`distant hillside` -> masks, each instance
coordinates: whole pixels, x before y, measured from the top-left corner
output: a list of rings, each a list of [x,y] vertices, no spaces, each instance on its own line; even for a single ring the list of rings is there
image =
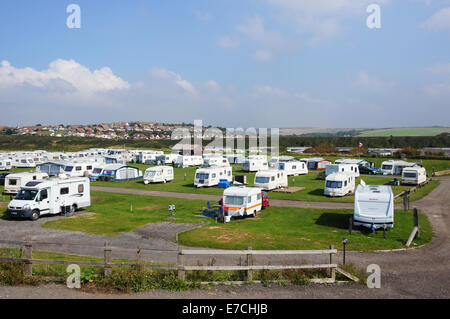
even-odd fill
[[[391,136],[389,135],[396,136],[435,136],[444,133],[450,133],[450,128],[438,127],[418,127],[414,128],[395,128],[385,129],[367,130],[362,132],[359,136],[364,137],[376,137]]]

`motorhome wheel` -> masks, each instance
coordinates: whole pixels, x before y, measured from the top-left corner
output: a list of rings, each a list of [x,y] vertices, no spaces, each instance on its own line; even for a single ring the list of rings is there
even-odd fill
[[[31,216],[31,220],[35,221],[38,220],[40,215],[38,210],[33,210]]]

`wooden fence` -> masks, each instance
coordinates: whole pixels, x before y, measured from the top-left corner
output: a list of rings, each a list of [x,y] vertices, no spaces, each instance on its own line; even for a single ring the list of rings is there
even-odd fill
[[[85,266],[100,267],[104,269],[104,275],[110,275],[113,267],[136,267],[140,269],[147,268],[155,269],[172,270],[177,271],[178,278],[182,280],[186,280],[186,271],[247,271],[247,281],[257,283],[261,281],[253,281],[253,271],[258,270],[277,270],[300,269],[327,269],[328,278],[314,279],[310,281],[314,283],[332,283],[336,282],[336,270],[342,273],[350,279],[357,281],[355,278],[341,270],[336,263],[336,258],[337,250],[332,246],[326,250],[254,250],[250,247],[246,250],[216,250],[182,249],[178,250],[177,261],[176,266],[150,264],[141,261],[141,253],[142,249],[138,248],[135,263],[112,263],[112,249],[106,242],[104,248],[104,262],[98,262],[73,261],[63,260],[45,260],[33,259],[33,247],[31,243],[27,243],[23,245],[25,248],[25,258],[20,258],[0,257],[0,262],[21,263],[25,263],[25,276],[33,276],[33,264],[62,265],[76,264],[80,266]],[[329,263],[318,264],[274,265],[254,265],[253,256],[280,256],[282,255],[300,256],[311,255],[322,255],[329,256]],[[219,255],[240,255],[246,257],[246,265],[188,265],[184,256],[217,256]],[[238,284],[245,282],[239,281],[225,282]]]
[[[444,171],[440,171],[434,172],[433,171],[432,176],[441,176],[448,175],[450,174],[450,170],[442,170]]]

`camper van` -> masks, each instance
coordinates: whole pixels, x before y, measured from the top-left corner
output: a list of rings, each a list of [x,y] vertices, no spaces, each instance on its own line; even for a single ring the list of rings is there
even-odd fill
[[[408,167],[413,167],[418,165],[417,163],[413,163],[404,161],[388,160],[390,161],[386,161],[382,162],[381,169],[383,175],[401,175],[402,173],[403,168]]]
[[[357,164],[329,164],[326,166],[325,173],[325,177],[331,174],[336,173],[348,173],[354,176],[354,177],[358,177],[360,176],[359,169]]]
[[[144,178],[144,184],[155,183],[165,183],[174,179],[174,174],[173,167],[169,166],[156,166],[154,167],[149,168],[145,171]]]
[[[202,156],[190,155],[178,155],[174,164],[175,167],[186,168],[186,167],[195,166],[202,166],[203,164],[203,160]]]
[[[301,161],[295,160],[290,160],[288,161],[282,161],[278,162],[277,167],[277,169],[282,171],[287,175],[285,176],[301,175],[306,174],[308,173],[308,169],[306,163]]]
[[[394,226],[394,196],[390,186],[378,185],[366,185],[362,183],[356,188],[354,202],[354,211],[353,222],[355,226],[362,226],[369,227],[373,229],[382,228],[386,225],[386,227],[391,228]]]
[[[253,155],[254,156],[249,156],[242,165],[242,170],[245,171],[252,172],[256,172],[260,170],[267,170],[268,168],[267,156]]]
[[[337,173],[333,173],[327,176],[325,180],[324,195],[332,197],[338,197],[353,193],[355,189],[355,177],[352,173],[344,172]]]
[[[0,158],[0,171],[8,170],[12,169],[12,161],[10,159],[4,158]]]
[[[40,216],[47,215],[53,215],[61,213],[72,213],[78,209],[90,206],[91,202],[90,197],[90,181],[86,178],[53,178],[45,180],[38,180],[29,182],[21,188],[15,199],[10,202],[7,209],[7,217],[29,218],[36,221]]]
[[[238,187],[234,186],[226,189],[223,194],[223,199],[222,199],[224,211],[225,216],[256,216],[257,212],[261,210],[263,205],[263,194],[261,188],[251,187]]]
[[[5,179],[4,194],[17,194],[22,186],[24,186],[29,182],[48,178],[48,174],[44,173],[36,172],[24,172],[18,173],[9,174]]]
[[[403,169],[402,172],[402,176],[401,183],[407,185],[421,185],[425,183],[427,179],[426,171],[424,167],[417,166],[415,167],[408,167]]]
[[[260,188],[264,190],[271,190],[288,186],[287,176],[284,171],[273,169],[269,169],[271,170],[266,170],[258,171],[255,176],[254,182],[254,186]]]
[[[204,187],[217,186],[221,179],[225,179],[232,183],[232,166],[211,166],[213,167],[202,168],[198,168],[196,171],[194,181],[194,186],[199,187]]]
[[[230,166],[230,164],[227,158],[222,156],[210,156],[212,157],[208,157],[204,158],[204,160],[203,167],[222,166]]]

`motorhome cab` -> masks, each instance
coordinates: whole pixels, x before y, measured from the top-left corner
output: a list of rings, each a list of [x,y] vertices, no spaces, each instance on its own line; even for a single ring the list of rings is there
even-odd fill
[[[202,156],[190,155],[184,156],[186,155],[178,155],[177,160],[176,158],[175,166],[178,167],[184,168],[192,166],[202,166],[203,164],[203,160]]]
[[[228,188],[224,190],[223,196],[223,200],[224,214],[229,217],[234,216],[256,216],[257,212],[262,209],[263,201],[263,194],[261,188],[249,187],[237,187],[233,186]]]
[[[5,159],[1,158],[0,159],[0,171],[7,170],[13,169],[12,168],[12,161],[8,159],[4,158]]]
[[[255,155],[253,156],[249,156],[242,165],[242,169],[243,171],[254,172],[261,170],[267,170],[268,168],[267,156],[263,156]]]
[[[347,173],[351,174],[355,177],[359,177],[360,176],[359,169],[357,164],[328,164],[326,167],[325,172],[325,176],[327,176],[334,173]]]
[[[33,181],[40,180],[48,178],[48,174],[39,172],[24,172],[20,173],[15,173],[7,175],[5,179],[4,194],[16,194],[20,191],[21,187],[25,186],[28,182]]]
[[[278,162],[277,169],[282,171],[287,175],[285,176],[301,175],[306,174],[308,173],[308,169],[306,163],[301,161],[296,160],[282,161]]]
[[[418,165],[417,163],[413,163],[404,161],[400,161],[391,160],[382,162],[381,169],[383,175],[401,175],[402,173],[403,168],[408,167],[413,167]]]
[[[403,169],[402,172],[402,176],[401,183],[403,184],[416,185],[420,185],[425,183],[427,179],[426,172],[426,171],[424,167],[416,166],[418,167],[408,167]]]
[[[333,173],[327,176],[325,180],[324,195],[333,197],[344,196],[353,193],[355,189],[355,177],[352,173],[344,172],[338,173]]]
[[[53,215],[65,212],[73,213],[77,209],[90,206],[91,202],[90,197],[90,181],[86,178],[53,178],[46,180],[38,180],[29,182],[21,188],[15,199],[10,202],[7,209],[7,216],[12,217],[29,218],[36,221],[40,216],[47,215]]]
[[[366,185],[363,183],[357,186],[355,193],[354,210],[353,222],[355,226],[362,226],[369,227],[373,229],[382,228],[386,225],[386,227],[391,228],[394,226],[394,196],[390,186],[380,185]]]
[[[284,172],[280,170],[276,170],[272,169],[273,170],[263,170],[256,173],[254,182],[254,186],[260,188],[264,190],[271,190],[288,186],[287,176]]]
[[[221,179],[225,179],[232,183],[232,166],[213,166],[211,167],[203,168],[199,168],[196,170],[194,182],[194,186],[200,187],[204,187],[217,186]]]
[[[149,168],[145,171],[144,178],[144,184],[155,183],[161,183],[159,182],[165,183],[174,179],[174,174],[173,167],[169,166],[156,166],[154,167]]]

